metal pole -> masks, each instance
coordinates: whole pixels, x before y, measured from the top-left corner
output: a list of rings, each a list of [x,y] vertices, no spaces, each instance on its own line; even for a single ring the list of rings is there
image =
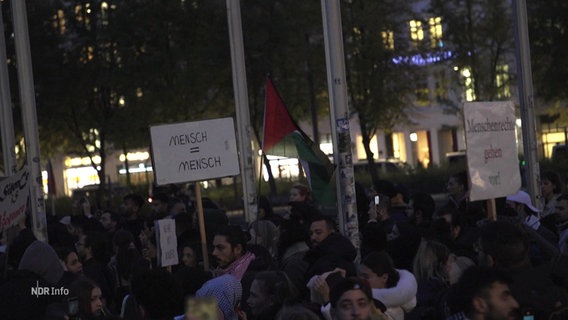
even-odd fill
[[[42,181],[40,161],[40,156],[34,88],[31,57],[27,24],[27,18],[25,1],[17,0],[11,0],[13,12],[15,43],[18,67],[18,77],[26,146],[26,156],[31,175],[30,188],[31,211],[32,217],[32,229],[37,239],[43,241],[47,242],[47,232],[46,213]]]
[[[2,138],[2,150],[5,176],[10,176],[16,173],[17,169],[15,150],[15,137],[13,124],[12,105],[9,81],[9,77],[5,41],[4,23],[1,5],[0,6],[0,100],[0,126],[1,130],[0,135]]]
[[[255,191],[252,151],[252,145],[249,106],[247,87],[246,72],[244,54],[241,17],[240,4],[240,0],[227,0],[227,10],[232,66],[233,84],[235,93],[236,115],[239,149],[241,177],[243,189],[244,217],[247,222],[252,222],[257,216],[256,189]]]
[[[533,85],[531,65],[526,4],[525,0],[512,0],[514,12],[514,23],[516,50],[516,62],[518,79],[520,110],[522,125],[523,148],[525,157],[527,164],[527,176],[528,190],[533,202],[541,208],[540,174],[539,170],[538,153],[536,133],[536,125],[534,107]]]
[[[322,8],[325,51],[327,68],[328,88],[330,100],[330,110],[332,134],[334,157],[334,161],[337,166],[336,178],[338,199],[337,203],[338,215],[338,221],[342,233],[349,238],[356,248],[360,248],[360,244],[356,206],[355,187],[354,180],[352,158],[351,141],[349,125],[349,111],[347,93],[341,19],[340,0],[321,0]]]

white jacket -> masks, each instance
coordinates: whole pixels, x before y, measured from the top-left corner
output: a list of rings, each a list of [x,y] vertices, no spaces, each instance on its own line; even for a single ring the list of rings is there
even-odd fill
[[[416,305],[417,282],[413,274],[406,270],[401,270],[397,269],[400,277],[395,287],[379,289],[372,289],[373,298],[382,302],[387,308],[385,314],[389,319],[398,320],[404,320],[404,314],[411,311]],[[331,320],[330,305],[328,304],[321,307],[320,311],[326,320]]]
[[[415,276],[410,272],[406,270],[401,270],[397,269],[400,277],[395,287],[378,289],[379,288],[372,289],[373,298],[382,302],[387,307],[386,314],[394,320],[404,320],[404,314],[411,311],[416,305],[417,282]]]

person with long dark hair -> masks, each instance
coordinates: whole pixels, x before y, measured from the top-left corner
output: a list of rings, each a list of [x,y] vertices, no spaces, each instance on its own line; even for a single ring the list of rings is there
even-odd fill
[[[110,311],[106,308],[100,287],[93,281],[85,277],[81,277],[70,284],[70,296],[77,299],[78,306],[76,314],[68,314],[73,319],[80,319],[84,320],[97,319],[106,319],[111,316]]]

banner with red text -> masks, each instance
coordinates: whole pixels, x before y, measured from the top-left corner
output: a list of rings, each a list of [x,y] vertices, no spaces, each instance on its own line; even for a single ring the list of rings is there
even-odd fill
[[[29,178],[30,174],[28,168],[25,167],[17,173],[0,181],[0,232],[14,225],[25,215],[28,197],[30,192],[29,183]]]
[[[464,104],[464,126],[466,134],[468,169],[471,187],[470,196],[470,201],[482,200],[503,197],[517,192],[521,186],[517,145],[516,140],[516,121],[514,104],[510,101],[500,101],[496,102],[469,102]]]

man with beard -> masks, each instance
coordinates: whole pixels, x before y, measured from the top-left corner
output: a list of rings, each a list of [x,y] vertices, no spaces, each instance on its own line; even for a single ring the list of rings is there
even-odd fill
[[[507,221],[494,221],[484,226],[481,230],[479,241],[475,246],[478,253],[478,260],[480,265],[491,267],[506,273],[512,280],[509,286],[512,293],[520,305],[523,312],[528,311],[534,315],[536,319],[548,319],[553,314],[568,308],[568,292],[556,284],[560,282],[551,275],[552,265],[548,263],[537,266],[532,265],[528,255],[528,241],[523,230]]]
[[[465,271],[456,285],[452,288],[453,292],[449,301],[450,309],[455,312],[463,314],[461,319],[480,320],[514,320],[520,318],[519,305],[513,296],[509,287],[510,281],[504,273],[494,268],[482,267],[478,267],[474,266]]]
[[[335,221],[329,217],[323,215],[313,218],[309,229],[311,247],[304,257],[309,266],[304,279],[309,279],[315,275],[319,275],[332,270],[339,268],[346,270],[348,276],[352,276],[356,275],[356,268],[353,262],[357,255],[356,249],[348,238],[344,237],[337,231]]]
[[[216,260],[217,268],[214,272],[215,277],[225,274],[230,274],[240,280],[242,279],[244,274],[247,270],[251,262],[255,259],[255,255],[251,252],[247,251],[247,240],[243,231],[237,226],[221,226],[216,232],[213,241],[213,252],[212,254]]]
[[[242,295],[242,301],[246,301],[249,296],[249,291],[256,272],[260,271],[264,266],[261,258],[257,259],[254,253],[247,249],[247,238],[243,230],[238,226],[220,226],[214,234],[213,243],[213,250],[212,254],[216,261],[217,267],[213,272],[215,278],[216,277],[228,274],[236,278],[241,282],[243,290]],[[245,303],[241,308],[251,319],[251,311]]]

